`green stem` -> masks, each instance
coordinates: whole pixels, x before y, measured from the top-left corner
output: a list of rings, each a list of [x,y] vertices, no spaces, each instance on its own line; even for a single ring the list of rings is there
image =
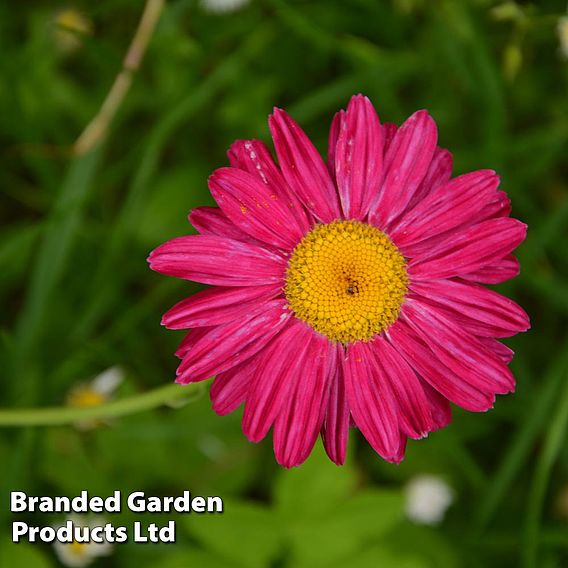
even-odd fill
[[[91,407],[61,407],[35,408],[0,410],[0,427],[43,426],[68,424],[84,420],[113,418],[147,410],[186,398],[190,399],[201,394],[204,388],[204,383],[195,383],[185,386],[170,384],[141,394]]]
[[[562,448],[568,424],[568,383],[566,383],[565,390],[560,400],[556,413],[552,418],[542,451],[536,464],[531,489],[528,495],[528,502],[522,553],[522,565],[527,568],[535,568],[538,564],[538,546],[541,529],[540,527],[543,505],[552,469]]]

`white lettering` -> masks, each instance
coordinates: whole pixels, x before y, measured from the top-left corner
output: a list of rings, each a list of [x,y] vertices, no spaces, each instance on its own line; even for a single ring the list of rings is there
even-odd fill
[[[148,538],[147,537],[142,535],[141,532],[141,523],[137,521],[134,524],[134,531],[133,538],[134,542],[147,542]]]
[[[14,491],[16,492],[11,492],[11,512],[15,513],[18,512],[23,512],[27,510],[27,506],[26,493],[18,491]]]
[[[132,492],[128,497],[128,502],[127,500],[128,508],[133,512],[145,512],[144,492]]]
[[[12,540],[15,544],[20,541],[20,537],[24,535],[28,532],[28,526],[25,522],[17,521],[18,522],[13,522],[12,527]]]
[[[206,512],[205,511],[205,499],[202,497],[194,497],[192,501],[192,507],[193,511],[200,513]]]
[[[222,513],[223,511],[223,502],[221,498],[217,496],[207,497],[207,511],[211,513],[213,512],[217,512]]]
[[[105,503],[104,507],[107,512],[120,512],[121,508],[121,500],[120,491],[116,490],[113,495],[105,499]]]

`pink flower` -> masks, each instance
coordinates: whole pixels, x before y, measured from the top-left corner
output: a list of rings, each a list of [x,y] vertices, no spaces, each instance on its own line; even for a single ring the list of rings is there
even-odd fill
[[[508,366],[514,352],[497,340],[529,329],[529,317],[516,303],[481,285],[501,283],[519,274],[518,261],[510,254],[525,239],[526,225],[509,217],[510,202],[493,170],[482,170],[451,178],[452,156],[437,145],[437,127],[427,111],[417,111],[401,126],[381,124],[370,100],[358,94],[335,116],[331,126],[327,166],[300,126],[280,108],[268,119],[280,167],[260,140],[236,141],[228,151],[231,167],[217,169],[209,179],[209,188],[220,208],[198,207],[188,217],[200,235],[177,237],[154,250],[148,259],[152,270],[213,286],[178,303],[163,316],[163,324],[170,329],[190,329],[176,354],[181,360],[176,381],[185,384],[216,376],[210,391],[214,410],[223,416],[244,403],[243,430],[250,441],[259,442],[273,426],[274,452],[279,463],[288,468],[300,464],[308,457],[320,432],[329,458],[338,464],[344,463],[350,426],[357,426],[376,452],[391,463],[403,460],[407,437],[419,439],[451,422],[450,402],[477,413],[492,408],[496,395],[514,391],[515,380]]]

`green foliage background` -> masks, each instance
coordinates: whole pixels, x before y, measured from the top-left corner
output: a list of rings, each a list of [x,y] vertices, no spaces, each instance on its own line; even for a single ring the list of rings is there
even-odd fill
[[[128,375],[117,396],[121,398],[172,382],[176,364],[173,353],[182,335],[159,327],[160,313],[198,287],[151,273],[144,262],[149,251],[165,240],[190,231],[185,215],[194,205],[213,204],[205,183],[212,169],[226,164],[225,151],[234,138],[269,138],[265,119],[274,105],[285,107],[303,126],[324,153],[330,117],[357,91],[370,95],[383,121],[401,122],[417,108],[428,108],[439,125],[440,144],[453,151],[456,174],[485,167],[497,170],[514,203],[514,215],[529,224],[529,238],[519,251],[522,276],[498,289],[519,301],[532,316],[532,331],[507,342],[517,353],[512,365],[519,382],[516,394],[499,399],[494,410],[482,416],[456,410],[453,425],[423,441],[409,443],[407,458],[400,467],[383,463],[354,431],[347,466],[338,468],[326,460],[319,448],[302,468],[286,472],[275,465],[269,440],[253,447],[240,434],[240,413],[221,418],[211,412],[206,394],[179,409],[162,408],[118,419],[110,426],[83,433],[70,426],[0,430],[1,566],[34,568],[59,565],[49,545],[10,545],[9,489],[19,489],[35,495],[145,491],[153,495],[177,495],[187,488],[198,494],[220,494],[227,502],[223,516],[178,515],[176,545],[120,545],[99,566],[183,568],[188,567],[466,567],[491,566],[559,567],[568,565],[567,503],[568,449],[565,440],[568,411],[567,259],[568,185],[568,63],[561,58],[555,26],[566,7],[563,0],[515,3],[486,0],[252,0],[247,7],[228,15],[209,14],[195,0],[168,1],[143,64],[103,146],[80,158],[71,156],[70,147],[99,108],[118,71],[141,14],[142,3],[132,0],[66,3],[32,0],[0,3],[0,310],[1,408],[63,405],[70,387],[118,364]],[[418,473],[438,473],[453,486],[457,498],[440,528],[412,525],[403,515],[403,483]],[[92,30],[71,53],[58,46],[55,21],[58,9],[76,6],[92,23]],[[44,526],[61,518],[29,514],[28,522]],[[111,521],[128,525],[136,518],[127,512]]]

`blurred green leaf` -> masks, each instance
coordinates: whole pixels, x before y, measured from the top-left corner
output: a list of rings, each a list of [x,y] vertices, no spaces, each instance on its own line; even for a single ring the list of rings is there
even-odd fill
[[[191,514],[185,521],[190,533],[194,536],[205,546],[227,560],[231,560],[244,567],[251,568],[267,567],[276,556],[282,545],[283,539],[282,530],[276,517],[266,508],[259,505],[226,500],[224,504],[224,510],[222,514],[204,515]]]
[[[399,523],[402,518],[403,497],[399,491],[375,490],[367,490],[358,494],[344,504],[336,504],[335,509],[316,519],[304,520],[299,513],[297,519],[289,521],[288,530],[291,539],[293,566],[310,567],[328,566],[330,563],[342,560],[346,563],[359,551],[364,550],[368,544],[374,542]]]
[[[32,383],[33,375],[29,367],[30,361],[39,358],[34,349],[41,336],[47,311],[52,295],[62,276],[78,231],[86,202],[93,185],[93,181],[102,151],[97,149],[75,160],[71,163],[65,180],[47,221],[41,247],[33,269],[25,304],[17,324],[16,333],[16,346],[12,363],[12,377],[19,380],[12,383],[17,390],[16,397],[29,401],[34,401],[33,393],[39,386]]]
[[[280,471],[274,492],[276,510],[281,514],[290,519],[307,519],[315,517],[319,518],[336,509],[353,493],[357,479],[355,473],[349,465],[338,467],[331,463],[325,454],[319,443],[308,459],[301,467]]]
[[[154,559],[151,565],[154,566],[158,564],[161,568],[185,568],[196,567],[219,568],[237,568],[242,565],[219,557],[209,552],[192,548],[180,549],[178,546],[175,551],[158,559]]]
[[[407,554],[418,557],[424,565],[433,568],[456,568],[460,566],[469,566],[470,559],[465,555],[466,548],[462,546],[455,546],[442,530],[431,527],[413,525],[407,522],[396,527],[385,539],[387,549],[395,552],[403,557]],[[472,558],[475,566],[478,559]]]
[[[430,564],[425,560],[420,558],[411,552],[405,551],[397,552],[390,549],[387,543],[383,543],[372,546],[363,552],[351,556],[348,561],[344,561],[337,563],[326,565],[326,568],[342,568],[347,565],[351,568],[432,568],[435,566]]]
[[[51,561],[42,550],[41,545],[35,544],[29,544],[24,542],[18,543],[14,543],[8,540],[4,540],[0,545],[0,566],[14,568],[51,568],[54,566]]]

